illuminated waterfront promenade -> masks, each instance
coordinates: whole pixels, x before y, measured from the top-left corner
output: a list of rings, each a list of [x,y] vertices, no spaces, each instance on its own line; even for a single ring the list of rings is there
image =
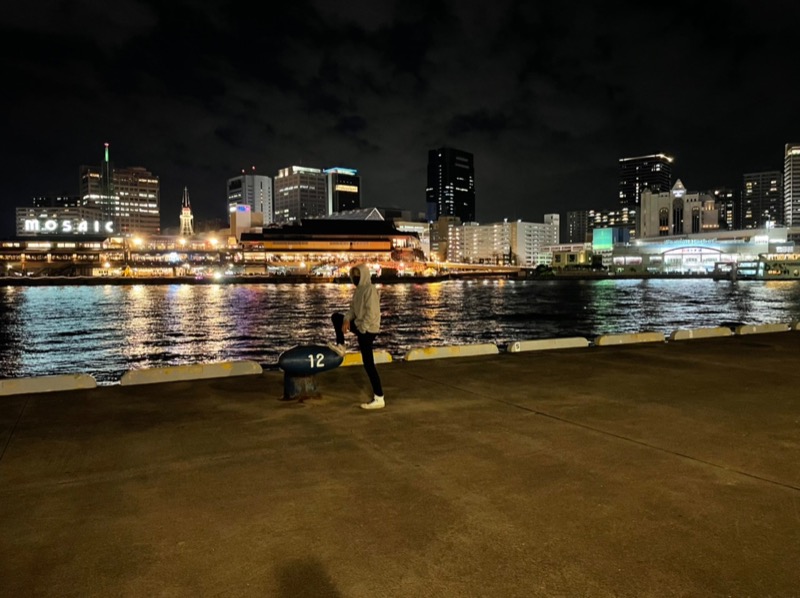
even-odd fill
[[[800,419],[796,370],[800,331],[716,339],[544,351],[380,365],[388,409],[370,413],[357,408],[369,385],[361,367],[345,367],[320,375],[321,400],[282,403],[282,373],[150,386],[113,386],[83,391],[4,397],[0,403],[3,454],[0,460],[0,577],[5,595],[74,596],[620,596],[796,596],[800,581]]]

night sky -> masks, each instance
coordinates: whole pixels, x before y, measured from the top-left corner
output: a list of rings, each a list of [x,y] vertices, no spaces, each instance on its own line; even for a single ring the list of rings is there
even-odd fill
[[[675,155],[674,173],[690,191],[740,185],[743,172],[782,169],[784,143],[800,141],[797,94],[799,3],[770,1],[682,2],[457,2],[453,0],[328,2],[303,0],[276,3],[224,2],[32,1],[7,6],[0,14],[0,35],[8,48],[0,56],[4,83],[0,97],[3,117],[0,204],[4,237],[13,235],[13,207],[28,205],[35,194],[77,194],[80,164],[99,164],[107,141],[116,167],[143,166],[161,178],[162,227],[177,227],[183,186],[188,187],[196,220],[225,217],[225,181],[245,169],[272,176],[287,165],[356,167],[362,176],[363,206],[393,206],[425,212],[427,150],[449,145],[475,154],[477,220],[488,223],[506,218],[540,221],[544,213],[617,206],[618,158],[660,152]]]

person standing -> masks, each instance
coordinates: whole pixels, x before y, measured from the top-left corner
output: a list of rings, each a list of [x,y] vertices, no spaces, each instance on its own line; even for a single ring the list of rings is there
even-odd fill
[[[326,345],[344,358],[346,350],[345,335],[349,330],[356,334],[364,368],[369,378],[373,392],[373,398],[370,402],[360,404],[363,409],[380,409],[385,407],[385,400],[380,378],[374,361],[373,348],[374,341],[380,330],[381,316],[378,290],[372,283],[370,270],[364,262],[350,268],[350,279],[356,287],[348,311],[344,314],[337,312],[331,315],[337,341]]]

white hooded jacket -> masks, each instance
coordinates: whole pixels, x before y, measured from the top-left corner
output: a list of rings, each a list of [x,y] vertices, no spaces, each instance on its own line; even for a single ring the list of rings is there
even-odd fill
[[[360,273],[360,279],[352,298],[350,306],[345,316],[346,320],[353,321],[359,332],[379,333],[381,317],[380,313],[379,290],[372,284],[370,271],[367,265],[363,263],[356,266]]]

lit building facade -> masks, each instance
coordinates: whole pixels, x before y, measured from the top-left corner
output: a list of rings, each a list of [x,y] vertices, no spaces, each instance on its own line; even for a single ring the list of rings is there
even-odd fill
[[[588,222],[589,222],[589,210],[580,210],[578,211],[571,211],[567,212],[566,235],[566,243],[585,243],[589,230]]]
[[[456,149],[444,147],[428,151],[426,199],[426,216],[429,222],[434,222],[443,217],[457,217],[463,223],[475,221],[476,212],[474,159],[471,153]]]
[[[763,172],[749,173],[743,175],[743,181],[739,213],[741,217],[736,228],[743,229],[756,229],[771,226],[781,226],[784,222],[784,198],[782,188],[782,173],[778,171],[767,171]]]
[[[739,203],[737,199],[737,193],[732,188],[724,187],[720,187],[712,190],[708,193],[713,197],[719,216],[719,227],[723,230],[734,230],[738,224],[737,215]]]
[[[626,207],[630,210],[638,210],[642,193],[646,188],[655,193],[667,191],[671,188],[672,166],[674,158],[663,153],[635,157],[623,158],[619,159],[619,201],[620,207]]]
[[[142,167],[115,168],[109,159],[109,146],[105,144],[104,160],[100,166],[80,166],[80,197],[84,204],[92,203],[100,208],[104,218],[113,222],[113,227],[117,234],[128,236],[134,234],[160,234],[160,183],[158,177]]]
[[[326,189],[327,205],[326,212],[328,215],[352,210],[357,210],[361,208],[361,182],[356,170],[345,168],[336,167],[323,170],[326,178]]]
[[[326,176],[321,169],[296,166],[291,166],[280,170],[274,181],[274,222],[284,224],[295,222],[305,219],[327,215]]]
[[[783,179],[783,198],[784,220],[785,225],[789,227],[800,227],[800,143],[791,143],[785,145],[785,153]]]
[[[662,237],[711,232],[719,229],[719,215],[713,196],[700,192],[688,193],[679,178],[669,192],[654,193],[648,189],[643,192],[641,198],[641,212],[636,238]]]
[[[263,220],[267,223],[273,222],[274,207],[273,202],[273,183],[271,177],[253,173],[247,174],[243,172],[240,176],[229,178],[227,182],[227,209],[230,221],[231,214],[240,206],[248,206],[250,212],[263,214]]]
[[[16,207],[16,233],[17,237],[79,237],[89,238],[94,237],[104,238],[115,233],[112,220],[105,220],[101,210],[95,206],[70,206],[68,207]]]

